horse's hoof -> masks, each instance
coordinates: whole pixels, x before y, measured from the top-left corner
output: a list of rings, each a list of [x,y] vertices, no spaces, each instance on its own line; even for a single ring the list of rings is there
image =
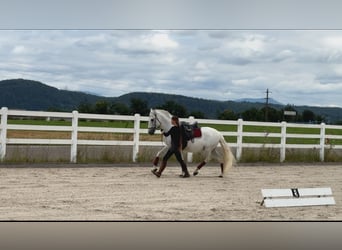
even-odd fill
[[[222,174],[217,177],[222,178],[223,178],[223,175]]]
[[[161,175],[157,170],[158,169],[155,169],[151,171],[153,174],[159,178]]]
[[[190,176],[190,174],[184,174],[179,176],[182,178],[189,178]]]
[[[196,171],[192,173],[194,174],[192,175],[196,176],[200,173],[197,171]]]

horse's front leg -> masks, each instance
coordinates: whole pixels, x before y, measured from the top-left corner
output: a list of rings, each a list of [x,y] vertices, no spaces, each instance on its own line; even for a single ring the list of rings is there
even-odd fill
[[[156,156],[153,161],[152,171],[153,171],[158,168],[159,158],[160,160],[160,156],[162,153],[166,154],[164,153],[168,150],[169,146],[167,145],[165,145],[161,150],[157,152]]]

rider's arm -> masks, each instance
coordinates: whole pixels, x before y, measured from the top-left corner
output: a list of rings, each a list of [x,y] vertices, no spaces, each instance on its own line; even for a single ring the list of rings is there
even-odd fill
[[[175,127],[171,127],[171,128],[168,132],[164,132],[163,135],[167,137],[168,136],[171,134],[172,134],[172,132],[174,128]]]

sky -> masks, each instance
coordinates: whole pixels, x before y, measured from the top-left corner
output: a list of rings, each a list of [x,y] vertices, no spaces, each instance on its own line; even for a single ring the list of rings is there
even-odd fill
[[[265,98],[266,89],[270,89],[270,97],[284,104],[342,107],[342,30],[219,30],[0,30],[0,80],[21,78],[39,81],[45,84],[61,89],[80,91],[109,97],[113,97],[136,91],[168,93],[223,101],[244,98]]]

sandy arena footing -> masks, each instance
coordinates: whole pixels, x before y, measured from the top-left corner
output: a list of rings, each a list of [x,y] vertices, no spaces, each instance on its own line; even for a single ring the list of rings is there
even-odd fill
[[[0,165],[0,220],[142,220],[146,221],[155,220],[189,220],[193,221],[202,220],[228,221],[235,220],[342,220],[342,165],[295,165],[239,166],[232,169],[226,178],[218,178],[220,171],[218,166],[207,166],[203,168],[198,176],[185,179],[179,178],[180,167],[170,166],[166,168],[161,178],[156,178],[150,171],[150,167],[136,165],[132,166],[108,165],[102,166],[98,164],[80,165],[61,164],[57,165],[38,165]],[[262,199],[261,188],[301,188],[304,187],[331,187],[337,205],[329,206],[320,206],[281,208],[266,208],[259,205]],[[189,170],[193,173],[194,167],[190,165]]]

